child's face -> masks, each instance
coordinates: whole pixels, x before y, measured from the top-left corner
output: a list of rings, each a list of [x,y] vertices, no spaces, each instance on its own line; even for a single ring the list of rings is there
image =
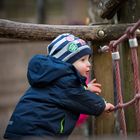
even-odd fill
[[[82,76],[87,77],[89,73],[91,65],[89,61],[89,55],[86,55],[82,57],[73,63],[73,64],[78,71],[79,71]]]

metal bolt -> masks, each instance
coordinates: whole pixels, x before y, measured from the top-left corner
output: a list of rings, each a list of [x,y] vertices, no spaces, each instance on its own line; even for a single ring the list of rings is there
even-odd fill
[[[98,33],[99,38],[100,37],[104,37],[105,34],[103,30],[99,30]]]
[[[140,34],[140,29],[138,29],[137,28],[136,33]]]
[[[102,7],[103,5],[102,1],[101,3],[100,1],[99,6]]]

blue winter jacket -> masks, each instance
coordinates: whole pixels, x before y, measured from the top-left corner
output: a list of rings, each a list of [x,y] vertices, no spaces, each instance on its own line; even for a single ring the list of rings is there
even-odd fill
[[[102,113],[105,107],[104,100],[99,96],[89,91],[84,88],[86,79],[80,75],[77,71],[74,66],[68,63],[60,61],[50,56],[40,55],[35,55],[30,61],[28,67],[28,71],[27,75],[30,86],[29,88],[21,98],[16,107],[11,117],[6,130],[4,137],[10,139],[15,138],[19,138],[25,136],[54,136],[56,137],[67,136],[71,133],[74,128],[77,121],[80,113],[98,116]]]

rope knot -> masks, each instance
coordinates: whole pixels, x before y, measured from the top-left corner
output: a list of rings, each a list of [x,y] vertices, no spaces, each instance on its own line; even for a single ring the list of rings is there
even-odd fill
[[[140,100],[140,93],[138,93],[135,95],[135,99]]]
[[[126,30],[127,37],[130,38],[135,38],[136,37],[135,32],[132,31],[132,27],[128,27]]]

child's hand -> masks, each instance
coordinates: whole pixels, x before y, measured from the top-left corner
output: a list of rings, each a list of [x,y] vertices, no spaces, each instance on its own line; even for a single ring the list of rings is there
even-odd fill
[[[106,103],[106,107],[105,107],[104,111],[108,113],[110,112],[115,108],[113,104],[110,103]]]
[[[97,83],[96,84],[96,79],[94,79],[90,82],[89,82],[87,86],[88,86],[87,90],[91,90],[89,91],[94,92],[98,94],[101,93],[101,84]]]

